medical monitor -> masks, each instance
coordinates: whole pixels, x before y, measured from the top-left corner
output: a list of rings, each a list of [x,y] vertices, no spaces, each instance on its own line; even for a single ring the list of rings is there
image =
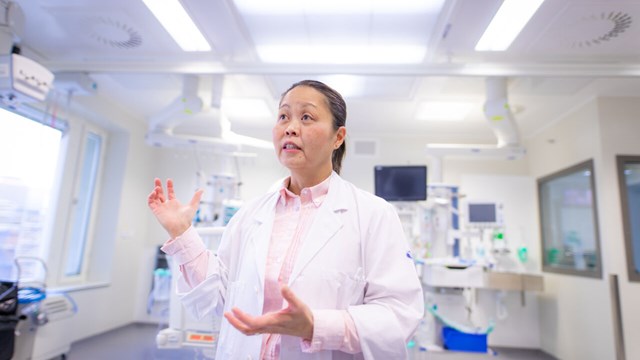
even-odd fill
[[[502,225],[502,207],[500,204],[493,202],[469,202],[467,207],[468,213],[468,225]]]
[[[427,166],[374,166],[374,175],[375,195],[379,196],[388,201],[417,201],[426,200],[427,196]]]

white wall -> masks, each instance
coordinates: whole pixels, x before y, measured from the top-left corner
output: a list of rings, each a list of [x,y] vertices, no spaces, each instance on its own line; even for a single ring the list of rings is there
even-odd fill
[[[620,302],[624,331],[626,359],[640,359],[640,343],[636,340],[640,338],[640,283],[632,283],[628,280],[621,207],[616,161],[616,155],[640,155],[640,103],[637,98],[600,98],[598,102],[598,118],[601,136],[601,164],[598,180],[599,201],[599,205],[602,210],[599,214],[603,240],[606,244],[608,261],[608,273],[613,273],[618,275],[620,290]]]
[[[434,160],[426,155],[425,150],[427,142],[427,135],[423,138],[417,136],[412,138],[387,136],[377,138],[378,144],[378,153],[376,157],[354,155],[351,147],[347,147],[347,155],[343,165],[342,176],[368,192],[374,192],[374,165],[427,165],[428,183],[434,182]],[[441,163],[442,174],[440,183],[459,185],[461,176],[465,174],[518,175],[528,175],[528,168],[526,158],[511,161],[498,159],[466,158],[453,158],[445,157]],[[448,141],[455,142],[455,138]]]
[[[608,283],[606,277],[599,279],[544,273],[545,290],[539,297],[541,317],[541,339],[542,349],[560,359],[614,359],[615,354]],[[602,214],[611,210],[601,205],[605,203],[602,179],[603,170],[602,147],[598,102],[594,100],[569,114],[527,141],[528,155],[531,175],[536,179],[589,159],[594,159],[597,201],[600,206],[600,224],[602,224]],[[603,274],[609,274],[612,264],[608,256],[611,238],[602,236],[606,231],[606,227],[600,226],[600,238],[602,253]]]

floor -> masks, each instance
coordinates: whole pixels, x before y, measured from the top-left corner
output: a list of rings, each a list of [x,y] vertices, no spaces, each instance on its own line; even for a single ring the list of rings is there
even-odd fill
[[[129,359],[133,360],[200,359],[212,359],[211,355],[197,350],[189,349],[169,350],[156,348],[155,337],[159,329],[158,325],[142,324],[133,324],[93,337],[72,344],[70,351],[65,358],[69,360],[84,360],[89,359],[96,360]],[[463,352],[411,352],[411,359],[416,360],[426,359],[431,360],[479,360],[483,359],[506,360],[555,360],[554,358],[540,351],[508,348],[494,348],[492,354],[486,354]]]

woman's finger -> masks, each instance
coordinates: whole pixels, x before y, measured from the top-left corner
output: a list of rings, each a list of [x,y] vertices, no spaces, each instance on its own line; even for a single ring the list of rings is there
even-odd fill
[[[258,334],[260,333],[259,329],[256,329],[249,326],[239,319],[233,314],[225,311],[224,316],[232,326],[241,332],[246,335],[253,335]]]
[[[281,288],[281,293],[283,297],[291,307],[297,308],[301,307],[303,304],[297,297],[290,288],[286,285],[282,285]]]
[[[250,315],[245,313],[239,309],[237,308],[233,308],[232,311],[233,315],[240,321],[244,323],[247,326],[251,328],[255,328],[264,327],[263,321],[259,321],[265,316],[258,317],[254,317]]]
[[[204,191],[202,189],[198,189],[192,198],[190,202],[190,206],[197,209],[200,203],[200,201]]]
[[[175,198],[175,196],[174,187],[172,179],[167,179],[167,189],[168,199],[170,200],[174,200]]]
[[[154,187],[155,198],[157,198],[160,202],[164,202],[165,201],[164,194],[161,181],[159,178],[155,178],[154,181],[155,189]]]

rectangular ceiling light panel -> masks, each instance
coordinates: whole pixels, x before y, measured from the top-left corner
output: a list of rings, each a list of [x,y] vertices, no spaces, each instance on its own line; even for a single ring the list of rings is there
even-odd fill
[[[179,0],[142,0],[145,4],[166,30],[184,51],[211,51],[210,45],[180,3]]]
[[[265,100],[257,98],[223,98],[221,108],[222,112],[229,118],[273,118],[272,112]]]
[[[256,47],[257,53],[262,62],[288,64],[417,64],[422,62],[427,52],[427,46],[430,34],[445,0],[276,0],[272,1],[256,0],[235,0],[238,10],[244,19]],[[410,30],[421,35],[410,37],[406,35]],[[291,31],[296,28],[302,31]]]
[[[544,0],[505,0],[494,16],[492,20],[482,36],[476,45],[475,51],[505,51],[511,44],[538,9]]]
[[[423,102],[418,107],[416,117],[419,120],[448,121],[457,121],[464,120],[472,109],[473,105],[474,104],[462,102]]]
[[[260,14],[274,14],[283,15],[287,14],[306,13],[307,15],[318,14],[350,14],[375,13],[381,14],[394,13],[439,12],[445,0],[335,0],[272,0],[268,1],[260,0],[234,0],[235,3],[241,12]]]

